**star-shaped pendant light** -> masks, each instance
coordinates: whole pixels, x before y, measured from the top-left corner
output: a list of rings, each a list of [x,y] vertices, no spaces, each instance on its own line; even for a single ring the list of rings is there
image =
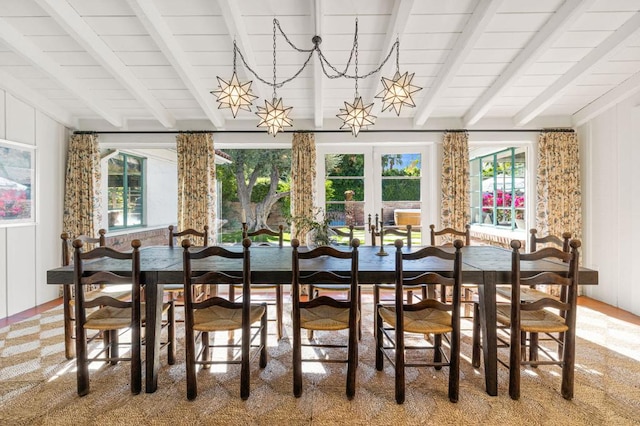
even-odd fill
[[[374,103],[364,106],[362,98],[356,95],[353,103],[351,104],[345,101],[345,109],[340,109],[341,113],[336,116],[342,120],[343,120],[343,125],[339,128],[350,128],[353,134],[356,138],[361,129],[366,130],[369,125],[374,125],[376,117],[370,114],[373,104]]]
[[[384,89],[374,97],[382,99],[383,105],[382,112],[386,111],[391,106],[399,117],[402,106],[414,107],[416,106],[412,98],[413,93],[423,89],[411,84],[414,75],[413,73],[409,75],[407,71],[401,75],[397,70],[392,80],[384,77],[381,79]]]
[[[219,109],[231,108],[234,119],[237,115],[238,110],[242,109],[247,111],[251,111],[250,106],[252,105],[252,101],[258,97],[251,93],[251,87],[252,81],[244,83],[240,83],[234,70],[231,80],[228,82],[221,78],[217,77],[219,84],[219,89],[212,91],[211,93],[216,96],[219,103]]]
[[[293,107],[283,107],[282,102],[282,98],[278,99],[274,98],[271,103],[265,100],[265,108],[257,107],[258,111],[256,113],[261,119],[257,127],[266,127],[268,131],[268,134],[272,134],[275,137],[278,132],[283,130],[284,127],[292,127],[292,121],[288,116]]]

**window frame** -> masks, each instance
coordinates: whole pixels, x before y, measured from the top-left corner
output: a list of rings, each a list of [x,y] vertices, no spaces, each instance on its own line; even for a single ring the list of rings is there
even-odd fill
[[[508,230],[525,229],[528,207],[530,202],[529,179],[529,170],[531,166],[528,151],[525,147],[517,146],[509,146],[490,153],[474,157],[469,160],[470,178],[471,182],[470,189],[470,216],[472,225]],[[497,163],[510,162],[511,166],[508,174],[511,179],[511,191],[501,190],[510,194],[512,202],[509,207],[498,206],[496,194],[498,190],[497,179]],[[489,162],[493,163],[493,207],[488,207],[483,205],[484,192],[483,185],[484,177],[482,172],[484,164]],[[502,225],[498,223],[499,211],[509,210],[509,225]],[[517,189],[523,190],[524,204],[521,208],[516,205]],[[486,223],[485,212],[491,208],[491,223]],[[474,168],[474,162],[479,162],[475,166],[478,171],[477,175],[471,173]],[[516,178],[523,178],[522,185],[516,185]],[[524,221],[522,227],[515,224],[520,219]],[[505,161],[505,153],[510,153],[510,159]],[[523,161],[516,160],[519,155],[525,156]],[[524,164],[523,169],[519,169],[518,164]],[[519,218],[517,212],[522,212]],[[478,180],[474,183],[473,178]]]
[[[107,220],[108,231],[115,231],[138,228],[146,226],[146,166],[147,158],[142,156],[121,151],[117,151],[110,155],[106,159],[106,192],[107,196],[106,201],[107,218],[110,214],[109,201],[109,162],[116,157],[122,157],[123,165],[123,194],[122,217],[123,225],[110,225],[109,220]],[[140,203],[142,203],[140,224],[128,225],[129,201],[127,196],[129,187],[128,170],[128,159],[137,159],[140,163]]]

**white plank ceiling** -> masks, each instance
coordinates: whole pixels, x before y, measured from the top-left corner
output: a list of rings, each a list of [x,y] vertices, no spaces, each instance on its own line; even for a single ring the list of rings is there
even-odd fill
[[[253,92],[258,95],[251,112],[241,111],[235,120],[229,109],[220,109],[210,92],[218,87],[216,75],[228,80],[232,72],[232,45],[234,37],[249,65],[265,80],[272,81],[272,36],[274,16],[293,43],[308,50],[314,35],[322,36],[321,50],[336,68],[344,67],[352,46],[356,17],[359,25],[359,74],[367,73],[381,63],[398,36],[400,43],[400,71],[416,74],[412,83],[424,88],[415,94],[416,108],[403,108],[398,118],[392,110],[381,112],[381,101],[373,98],[381,89],[380,77],[391,78],[395,71],[394,58],[379,72],[359,82],[359,91],[366,103],[375,102],[376,129],[428,128],[444,124],[449,128],[477,128],[499,122],[505,127],[522,128],[545,122],[577,126],[640,89],[640,0],[239,0],[0,0],[0,87],[70,127],[78,130],[159,129],[255,129],[258,121],[254,108],[272,97],[272,87],[259,81],[237,60],[240,80],[253,80]],[[355,96],[354,79],[326,79],[314,58],[298,77],[277,91],[286,106],[291,106],[295,129],[337,129],[340,124],[335,115]],[[297,73],[307,54],[295,52],[279,34],[276,42],[278,81]]]

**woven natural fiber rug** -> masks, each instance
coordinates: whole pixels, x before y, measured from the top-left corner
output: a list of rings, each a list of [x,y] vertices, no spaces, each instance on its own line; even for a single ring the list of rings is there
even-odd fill
[[[300,399],[292,396],[291,348],[288,336],[279,342],[270,333],[268,366],[262,371],[253,362],[250,399],[242,401],[239,396],[239,366],[214,367],[198,372],[199,396],[194,402],[186,399],[183,341],[179,330],[177,363],[171,367],[166,364],[166,351],[162,355],[158,391],[152,394],[130,395],[128,363],[115,366],[103,366],[91,371],[91,392],[83,398],[76,395],[75,363],[64,358],[62,313],[59,307],[0,330],[0,425],[59,425],[98,424],[102,425],[253,424],[259,425],[402,424],[522,424],[535,425],[602,424],[613,425],[640,424],[640,326],[620,321],[584,307],[579,308],[575,398],[571,401],[564,400],[559,393],[560,369],[552,365],[522,372],[522,399],[513,402],[507,394],[508,376],[507,368],[499,367],[499,396],[492,397],[485,394],[483,372],[470,366],[470,330],[463,336],[460,401],[453,405],[447,398],[447,369],[408,368],[406,402],[402,405],[395,404],[393,372],[388,365],[383,372],[376,372],[374,364],[374,342],[371,329],[372,315],[370,307],[363,312],[364,326],[360,350],[356,397],[350,402],[345,395],[345,365],[309,363],[303,366],[303,394]],[[317,334],[320,339],[333,341],[345,335]]]

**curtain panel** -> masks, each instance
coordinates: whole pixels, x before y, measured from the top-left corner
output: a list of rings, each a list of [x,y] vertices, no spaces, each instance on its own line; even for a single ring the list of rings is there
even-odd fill
[[[81,235],[96,237],[102,221],[102,206],[100,153],[96,134],[75,134],[70,137],[67,155],[67,163],[65,180],[63,226],[63,230],[68,233],[71,241]]]
[[[291,213],[292,217],[305,217],[314,218],[315,187],[316,171],[316,158],[315,135],[312,133],[294,133],[292,143],[291,182]],[[306,236],[298,232],[292,224],[292,235],[303,242]]]
[[[216,212],[217,205],[216,188],[216,173],[214,143],[211,133],[181,133],[176,137],[178,170],[178,230],[182,231],[191,228],[199,231],[203,230],[205,225],[209,225],[209,238],[213,241],[217,241]],[[204,242],[194,237],[194,243],[200,245]]]
[[[442,228],[448,227],[463,231],[469,222],[470,216],[469,185],[469,167],[468,132],[447,132],[444,134],[443,145],[441,195],[441,224]]]
[[[575,132],[541,132],[538,143],[538,157],[536,191],[537,195],[536,212],[536,227],[540,236],[551,235],[561,236],[563,232],[571,232],[574,238],[581,238],[582,226],[582,216],[579,147],[577,136]]]

